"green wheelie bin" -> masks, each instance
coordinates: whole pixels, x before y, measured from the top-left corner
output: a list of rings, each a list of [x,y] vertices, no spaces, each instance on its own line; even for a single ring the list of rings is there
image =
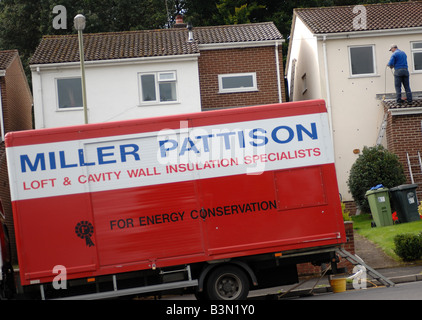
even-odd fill
[[[399,222],[403,223],[421,220],[418,209],[418,202],[416,192],[417,184],[408,184],[406,185],[401,185],[397,187],[390,189],[391,202],[392,210],[396,211]]]
[[[372,215],[373,218],[377,227],[388,226],[393,225],[393,222],[391,209],[389,195],[389,189],[384,187],[381,188],[368,190],[365,194],[368,200]]]

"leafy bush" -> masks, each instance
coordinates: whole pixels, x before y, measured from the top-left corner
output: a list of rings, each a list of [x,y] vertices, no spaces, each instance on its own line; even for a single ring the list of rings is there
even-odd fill
[[[341,206],[343,218],[344,221],[352,221],[352,219],[351,219],[349,211],[346,211],[345,203],[341,202]]]
[[[351,193],[358,207],[364,212],[369,213],[370,211],[369,204],[364,194],[373,187],[379,184],[381,184],[387,188],[392,188],[402,184],[406,181],[402,164],[399,161],[397,156],[380,145],[373,147],[364,147],[362,153],[355,162],[352,167],[350,173],[347,183]]]
[[[422,233],[417,234],[407,233],[399,234],[394,237],[395,251],[396,254],[405,261],[412,261],[416,260],[421,259],[422,255]]]

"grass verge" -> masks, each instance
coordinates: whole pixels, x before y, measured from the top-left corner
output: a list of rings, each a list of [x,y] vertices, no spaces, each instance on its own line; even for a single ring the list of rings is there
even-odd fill
[[[368,214],[364,214],[352,217],[354,225],[354,231],[363,236],[380,247],[385,253],[397,261],[401,261],[401,259],[395,254],[394,249],[395,247],[393,238],[398,234],[405,233],[412,233],[416,234],[422,231],[422,220],[413,222],[398,224],[392,225],[394,226],[378,227],[372,228],[371,225],[372,217]]]

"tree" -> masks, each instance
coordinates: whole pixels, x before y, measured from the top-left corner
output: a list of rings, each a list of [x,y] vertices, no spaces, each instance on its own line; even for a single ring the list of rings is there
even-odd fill
[[[35,1],[27,0],[0,0],[0,49],[18,49],[26,71],[29,59],[43,35],[66,34],[76,33],[73,27],[73,19],[76,14],[81,13],[85,15],[87,19],[86,33],[109,32],[163,28],[170,27],[174,22],[176,15],[181,13],[185,15],[185,21],[190,21],[195,26],[209,26],[213,25],[273,21],[283,35],[287,40],[290,33],[293,9],[297,7],[307,7],[386,2],[388,0],[302,0],[298,2],[290,0],[59,0],[39,0]],[[53,21],[57,14],[53,13],[53,8],[59,4],[66,7],[67,29],[58,29],[53,27]],[[285,54],[288,46],[288,40],[283,46]]]
[[[373,187],[381,184],[388,189],[403,184],[406,180],[404,173],[402,164],[399,161],[397,156],[384,148],[383,146],[379,145],[371,148],[365,147],[360,155],[351,168],[349,178],[347,183],[354,199],[359,208],[364,212],[370,212],[369,204],[364,194]]]
[[[184,4],[184,13],[186,20],[192,23],[194,27],[197,26],[210,26],[219,24],[217,5],[219,2],[219,0],[183,0]]]
[[[164,0],[60,0],[60,5],[66,8],[67,29],[55,29],[53,23],[56,14],[52,10],[59,3],[55,0],[40,0],[36,1],[22,0],[0,0],[0,50],[15,49],[19,51],[28,79],[30,79],[28,62],[40,41],[43,35],[53,35],[58,34],[63,35],[76,33],[73,26],[73,19],[76,14],[81,13],[85,15],[87,19],[86,33],[109,32],[162,28],[166,26],[168,17]],[[177,10],[181,10],[182,0],[168,0],[170,14],[174,16]]]
[[[216,6],[220,17],[223,20],[224,24],[242,24],[251,22],[251,16],[254,11],[261,9],[265,9],[265,6],[256,4],[258,2],[245,3],[244,4],[245,0],[220,0]]]

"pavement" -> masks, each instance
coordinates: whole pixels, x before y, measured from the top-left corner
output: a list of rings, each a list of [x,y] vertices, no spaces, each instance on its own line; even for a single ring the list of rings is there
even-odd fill
[[[355,248],[355,254],[361,258],[368,266],[374,269],[379,273],[390,280],[395,284],[407,283],[409,282],[422,281],[422,260],[417,263],[410,263],[398,262],[388,256],[379,248],[374,244],[355,232],[354,234]],[[329,276],[326,275],[322,277],[303,277],[299,279],[299,284],[275,287],[271,288],[251,291],[247,300],[275,300],[296,298],[302,296],[307,296],[311,294],[323,294],[333,292],[329,282]],[[367,288],[385,286],[373,278],[367,273],[367,280],[366,284]],[[196,298],[192,295],[185,295],[183,296],[174,296],[168,297],[164,300],[192,300]],[[347,283],[346,290],[359,290],[354,287],[352,282]],[[341,275],[346,278],[353,274]]]
[[[380,248],[362,236],[354,232],[355,250],[355,254],[361,258],[369,266],[381,274],[389,279],[396,284],[405,282],[418,281],[422,280],[422,262],[399,262],[386,255]]]
[[[356,233],[354,234],[355,248],[355,254],[361,258],[368,266],[374,269],[379,273],[390,280],[395,284],[398,284],[417,281],[422,281],[422,262],[414,263],[409,263],[399,262],[386,255],[383,251],[370,241]],[[283,286],[275,288],[252,291],[247,299],[256,300],[268,300],[288,298],[300,296],[305,296],[311,293],[323,293],[332,292],[328,276],[321,277],[301,278],[298,287],[297,285]],[[383,284],[374,279],[367,273],[366,287],[384,286]],[[357,290],[352,283],[347,283],[346,290]],[[352,275],[343,275],[347,277]]]

